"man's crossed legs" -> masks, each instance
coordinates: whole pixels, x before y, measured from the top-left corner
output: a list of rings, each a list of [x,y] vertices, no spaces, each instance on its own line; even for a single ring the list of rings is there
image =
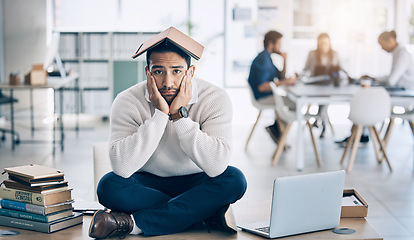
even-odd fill
[[[230,204],[235,202],[243,196],[247,187],[247,182],[242,172],[237,168],[229,166],[222,174],[216,177],[212,178],[203,172],[189,175],[169,177],[161,177],[145,172],[140,172],[134,173],[130,178],[123,178],[111,172],[107,174],[100,180],[97,191],[99,201],[102,205],[116,213],[124,213],[122,217],[127,217],[131,213],[137,227],[141,229],[144,235],[162,235],[180,232],[190,227],[195,224],[211,221],[222,221],[224,216],[214,216],[225,214]],[[108,221],[98,219],[94,216],[91,224],[90,233],[90,237],[96,237],[103,238],[108,236],[102,236],[100,230],[104,224],[96,221]],[[113,231],[124,231],[123,235],[128,234],[132,229],[124,226],[121,230],[118,229]],[[117,233],[103,233],[109,236],[116,236]],[[115,216],[108,216],[111,218],[116,222]]]

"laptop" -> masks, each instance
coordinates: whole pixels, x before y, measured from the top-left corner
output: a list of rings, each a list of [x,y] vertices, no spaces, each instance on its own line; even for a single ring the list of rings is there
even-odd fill
[[[339,77],[339,73],[342,69],[338,66],[328,66],[316,65],[315,68],[313,76],[307,77],[303,76],[301,79],[303,83],[308,84],[312,84],[327,85],[331,84],[332,80],[334,76]]]
[[[339,226],[345,176],[345,170],[337,171],[278,178],[274,180],[270,221],[241,224],[237,226],[241,229],[267,238],[276,238],[317,231],[335,228]]]
[[[386,82],[377,82],[371,81],[371,86],[384,87],[387,91],[391,92],[398,91],[402,91],[407,90],[404,87],[395,85],[393,86],[388,85],[388,83]]]

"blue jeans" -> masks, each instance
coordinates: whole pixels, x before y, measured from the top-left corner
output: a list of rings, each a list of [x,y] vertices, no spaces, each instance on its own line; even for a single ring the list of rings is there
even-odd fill
[[[235,167],[229,166],[222,174],[216,177],[212,178],[203,172],[184,176],[165,177],[161,177],[145,172],[138,172],[127,178],[120,177],[112,172],[106,174],[100,181],[97,189],[97,193],[99,201],[102,205],[112,210],[132,214],[136,225],[143,231],[144,235],[162,235],[180,232],[188,228],[194,224],[199,223],[211,216],[220,208],[238,200],[244,195],[247,187],[247,182],[242,172]]]

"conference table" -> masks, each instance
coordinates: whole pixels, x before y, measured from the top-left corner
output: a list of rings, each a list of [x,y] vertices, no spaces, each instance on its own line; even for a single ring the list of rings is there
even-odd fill
[[[338,103],[343,102],[348,103],[356,92],[361,89],[361,85],[352,84],[342,85],[338,87],[331,85],[304,84],[300,82],[292,86],[285,88],[288,98],[289,98],[296,103],[296,118],[299,124],[296,141],[296,167],[298,171],[304,170],[304,140],[302,128],[303,127],[302,123],[304,119],[304,114],[302,111],[303,107],[312,104],[327,105],[331,103]],[[413,105],[414,101],[414,90],[398,90],[396,91],[388,91],[390,95],[392,105],[397,105],[402,106]]]
[[[48,77],[47,84],[43,85],[29,85],[25,84],[17,85],[13,85],[5,83],[0,83],[0,89],[9,91],[9,97],[13,98],[14,91],[19,90],[29,90],[30,94],[30,122],[32,137],[35,129],[33,111],[34,113],[33,98],[33,90],[42,89],[52,89],[54,93],[54,99],[53,103],[55,114],[57,114],[59,122],[58,128],[60,132],[60,139],[56,141],[55,137],[56,127],[54,123],[53,127],[53,131],[52,150],[53,156],[55,153],[55,145],[57,142],[60,146],[62,152],[64,148],[64,139],[63,110],[64,106],[63,101],[63,92],[66,90],[75,90],[76,97],[75,98],[75,106],[79,106],[79,84],[78,80],[79,76],[76,72],[65,77]],[[13,133],[17,133],[15,129],[14,108],[14,103],[10,102],[10,122],[11,127],[10,131]],[[50,142],[48,141],[34,140],[19,140],[20,143],[39,143]],[[12,150],[14,150],[16,141],[12,135]],[[76,126],[76,131],[79,131],[78,121],[77,117]],[[79,115],[79,109],[80,108],[76,107],[76,114]],[[74,88],[67,87],[74,83]],[[59,112],[55,111],[59,105]],[[59,98],[59,104],[56,102]],[[58,97],[55,95],[59,93]]]

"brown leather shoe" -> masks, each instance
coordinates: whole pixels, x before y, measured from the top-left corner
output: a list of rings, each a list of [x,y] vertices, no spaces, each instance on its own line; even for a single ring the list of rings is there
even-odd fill
[[[203,222],[209,227],[217,228],[219,230],[224,231],[230,233],[237,233],[237,228],[234,216],[231,205],[230,204],[221,208],[214,214]]]
[[[130,215],[124,213],[107,210],[98,210],[93,216],[89,230],[89,236],[92,238],[97,238],[102,239],[100,238],[116,237],[123,238],[133,230],[134,222]]]

